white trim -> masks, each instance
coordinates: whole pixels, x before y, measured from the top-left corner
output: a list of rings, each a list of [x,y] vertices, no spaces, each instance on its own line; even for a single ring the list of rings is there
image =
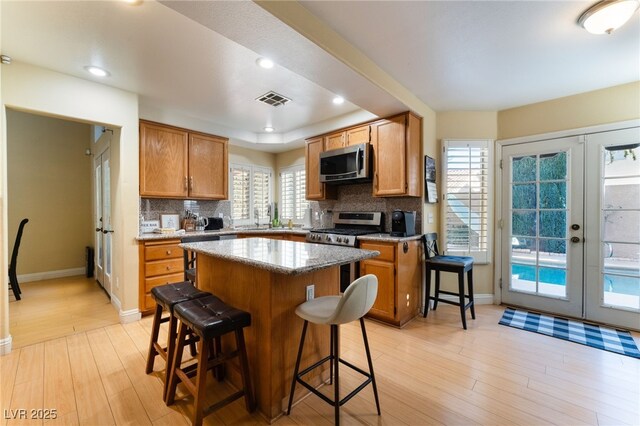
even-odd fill
[[[508,145],[547,140],[575,136],[597,133],[636,127],[640,126],[640,119],[634,119],[615,123],[604,124],[574,129],[565,130],[547,133],[526,136],[499,140],[497,141],[498,145]]]
[[[81,275],[85,275],[86,270],[83,266],[78,268],[74,268],[59,270],[40,272],[35,273],[18,275],[18,283],[39,281],[58,278]]]
[[[116,310],[120,312],[121,310],[121,303],[117,296],[114,294],[112,294],[111,297],[111,303],[116,309]]]
[[[131,323],[137,321],[141,319],[141,312],[137,309],[132,309],[130,310],[124,311],[120,310],[119,313],[120,323],[123,324]]]
[[[12,336],[10,335],[4,339],[0,339],[0,356],[6,355],[10,353],[12,349]]]

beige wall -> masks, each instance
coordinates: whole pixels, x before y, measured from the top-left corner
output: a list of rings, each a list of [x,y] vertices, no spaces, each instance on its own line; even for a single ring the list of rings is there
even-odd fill
[[[640,118],[640,81],[542,102],[505,110],[498,112],[498,139],[504,139],[586,127]]]
[[[275,154],[255,150],[232,145],[229,145],[229,163],[248,164],[259,166],[272,168],[275,172],[276,162],[276,158]]]
[[[7,203],[8,207],[9,243],[12,249],[20,220],[28,218],[21,244],[17,271],[18,275],[78,268],[82,268],[85,263],[85,246],[93,246],[91,182],[91,157],[84,154],[90,143],[90,125],[20,112],[7,110],[7,157],[8,161],[7,176],[8,182]]]
[[[498,112],[494,111],[452,111],[437,113],[436,131],[438,143],[438,150],[442,153],[442,139],[497,139],[498,123]],[[474,290],[476,294],[494,294],[493,279],[494,275],[493,271],[494,265],[493,260],[490,264],[482,265],[474,265]],[[456,277],[451,274],[442,274],[443,282],[443,288],[453,290],[457,285]],[[441,157],[438,155],[437,170],[439,171]],[[493,223],[493,217],[490,217],[490,231]],[[442,203],[437,203],[439,211]],[[441,233],[441,228],[433,231]]]
[[[32,112],[44,115],[71,119],[77,121],[106,125],[114,130],[111,146],[112,195],[113,237],[113,292],[112,303],[119,308],[122,322],[130,321],[138,318],[138,248],[137,244],[139,199],[138,194],[138,99],[136,94],[117,89],[101,84],[15,61],[9,66],[3,66],[2,76],[2,120],[6,122],[5,112],[7,108]],[[3,275],[1,286],[3,294],[0,307],[0,318],[6,318],[9,307],[7,295],[6,275]],[[0,141],[0,153],[6,155],[7,146],[6,135],[2,133]],[[0,330],[0,339],[9,338],[7,325],[1,325]],[[6,167],[0,174],[0,186],[6,188]],[[5,248],[7,243],[7,228],[5,224],[2,231]],[[5,217],[7,205],[6,201],[3,206]]]
[[[279,187],[280,189],[279,175],[280,171],[284,168],[291,167],[297,165],[305,165],[305,148],[299,148],[294,150],[284,152],[276,154],[276,161],[275,172],[277,176],[277,184],[274,196],[276,201],[280,199]]]

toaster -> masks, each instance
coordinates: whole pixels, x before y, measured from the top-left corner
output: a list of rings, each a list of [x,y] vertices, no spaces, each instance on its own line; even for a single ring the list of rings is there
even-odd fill
[[[223,228],[223,219],[218,217],[209,217],[208,219],[208,223],[205,228],[205,230],[218,230]]]
[[[392,227],[390,235],[396,237],[407,237],[415,235],[415,227],[416,211],[407,211],[395,210],[392,214]]]

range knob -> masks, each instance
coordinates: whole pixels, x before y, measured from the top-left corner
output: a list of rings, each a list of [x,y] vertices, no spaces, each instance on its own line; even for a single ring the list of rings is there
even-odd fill
[[[337,237],[336,240],[338,243],[342,243],[343,242],[343,238],[341,237]]]
[[[325,238],[326,241],[330,241],[331,239],[329,235],[326,235]]]

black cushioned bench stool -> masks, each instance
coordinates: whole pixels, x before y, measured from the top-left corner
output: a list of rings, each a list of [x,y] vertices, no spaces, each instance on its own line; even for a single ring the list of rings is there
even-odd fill
[[[250,314],[227,305],[214,295],[208,296],[181,303],[175,307],[174,314],[180,323],[176,345],[171,367],[168,373],[169,384],[166,402],[170,405],[174,402],[178,382],[182,382],[186,389],[194,396],[194,410],[193,425],[201,425],[204,417],[214,411],[243,396],[247,411],[252,412],[255,408],[243,331],[244,327],[250,326],[251,322]],[[236,356],[239,358],[240,372],[242,380],[243,388],[209,407],[205,411],[203,404],[205,397],[206,377],[207,371],[215,369]],[[184,368],[181,365],[185,342],[189,330],[200,337],[197,358],[197,364],[190,365]],[[213,345],[214,340],[219,338],[223,335],[231,332],[235,333],[236,347],[235,351],[224,353],[218,350],[214,354],[210,349]],[[190,379],[195,376],[195,383]]]
[[[201,291],[195,288],[190,281],[183,282],[159,286],[152,288],[151,294],[156,302],[156,309],[154,315],[151,335],[146,367],[146,374],[152,373],[156,355],[160,355],[166,361],[164,390],[163,397],[166,401],[166,397],[168,386],[168,373],[174,351],[177,334],[177,322],[174,315],[174,309],[177,304],[210,295],[210,293]],[[159,329],[161,324],[169,321],[169,326],[167,342],[167,346],[163,348],[158,342]],[[168,317],[162,318],[162,314],[165,310],[169,313]],[[195,349],[192,347],[192,355],[195,355]]]

